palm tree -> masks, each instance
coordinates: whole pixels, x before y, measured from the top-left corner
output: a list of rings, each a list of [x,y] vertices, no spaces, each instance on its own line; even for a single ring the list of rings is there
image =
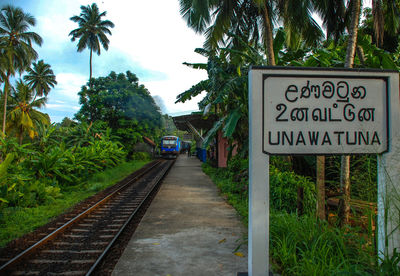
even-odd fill
[[[337,0],[333,1],[329,0],[313,0],[314,4],[318,12],[321,16],[327,29],[327,37],[333,37],[337,41],[340,35],[344,33],[346,26],[348,33],[348,39],[346,53],[345,68],[353,68],[354,59],[357,47],[357,38],[359,22],[361,10],[361,0],[352,0],[348,2],[348,6],[346,11],[344,0]],[[340,220],[341,225],[348,224],[350,212],[350,156],[341,156],[341,168],[340,185],[343,196],[340,200],[339,208]],[[324,161],[320,156],[318,162],[320,166],[324,166]],[[316,186],[322,189],[324,183],[322,183]],[[318,183],[322,179],[317,179]]]
[[[180,0],[181,13],[189,26],[197,32],[206,34],[206,41],[204,45],[206,49],[216,49],[219,43],[223,43],[227,33],[232,32],[240,36],[245,31],[252,41],[262,39],[267,51],[268,65],[275,65],[275,56],[273,46],[273,23],[279,19],[283,21],[288,40],[287,44],[291,46],[295,45],[295,41],[305,40],[308,44],[313,44],[322,37],[322,31],[311,15],[314,7],[310,0],[289,1],[267,0],[247,0],[243,1],[231,0],[210,0],[206,1],[188,0]],[[297,23],[302,21],[302,25]]]
[[[52,69],[49,64],[44,63],[42,59],[37,63],[33,63],[33,68],[30,68],[27,70],[28,74],[24,76],[24,79],[27,83],[31,89],[35,90],[36,93],[35,98],[37,97],[47,96],[52,86],[53,88],[57,83],[56,78]]]
[[[38,99],[34,99],[34,91],[25,83],[21,80],[19,80],[16,85],[16,89],[13,90],[10,96],[10,100],[12,109],[8,115],[7,130],[11,133],[15,133],[21,144],[26,132],[32,140],[37,134],[36,128],[38,123],[49,125],[50,121],[49,116],[35,109],[35,108],[39,108],[44,106],[48,98],[44,97]]]
[[[346,155],[341,157],[341,169],[340,184],[343,194],[343,198],[340,199],[339,210],[341,221],[340,220],[341,225],[349,224],[350,208],[350,156]],[[351,15],[350,24],[348,28],[349,35],[347,49],[346,53],[345,68],[352,68],[353,66],[357,43],[357,36],[359,24],[361,9],[361,0],[350,0]]]
[[[316,11],[321,17],[323,21],[323,26],[325,27],[327,34],[327,38],[333,38],[337,42],[342,34],[344,33],[345,29],[348,24],[348,14],[346,9],[345,0],[312,0]]]
[[[343,33],[345,29],[347,21],[346,10],[345,4],[343,0],[312,0],[316,12],[320,15],[323,21],[323,24],[326,29],[327,33],[327,38],[333,38],[336,42]],[[325,203],[325,156],[316,156],[316,167],[317,173],[316,184],[317,204],[316,213],[318,218],[322,220],[326,220]]]
[[[108,48],[109,40],[106,35],[107,34],[111,35],[111,31],[108,29],[114,27],[114,25],[111,21],[107,20],[102,20],[102,17],[106,15],[106,12],[99,13],[99,9],[95,3],[90,6],[81,6],[81,12],[80,16],[74,16],[69,19],[79,24],[78,28],[71,31],[69,35],[72,36],[71,41],[76,41],[74,40],[79,39],[77,46],[78,53],[82,51],[86,48],[90,48],[90,70],[89,83],[92,77],[92,53],[93,51],[100,55],[100,43],[106,51]]]
[[[29,31],[30,26],[34,26],[36,22],[35,18],[28,13],[24,13],[22,9],[7,5],[1,9],[0,16],[0,55],[4,58],[2,67],[5,76],[4,81],[4,98],[3,123],[2,132],[5,133],[6,124],[7,104],[8,94],[10,87],[10,76],[15,75],[16,71],[22,73],[26,68],[30,66],[31,62],[37,58],[37,54],[32,46],[32,42],[41,45],[42,39],[39,35],[34,32]]]

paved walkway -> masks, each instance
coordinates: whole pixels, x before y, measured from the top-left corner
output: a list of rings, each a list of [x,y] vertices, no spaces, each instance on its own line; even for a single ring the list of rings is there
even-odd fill
[[[234,254],[234,250],[243,239],[245,228],[240,222],[235,210],[220,197],[215,186],[208,177],[201,170],[201,163],[196,157],[189,158],[185,155],[181,155],[165,179],[159,192],[141,222],[114,270],[112,275],[171,276],[179,276],[183,275],[196,276],[210,275],[215,276],[223,275],[236,276],[236,272],[247,271],[247,243],[243,244],[239,250],[245,257],[241,257]]]

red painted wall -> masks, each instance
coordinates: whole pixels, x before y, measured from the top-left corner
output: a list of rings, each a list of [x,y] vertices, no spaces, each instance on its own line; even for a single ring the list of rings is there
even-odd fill
[[[227,139],[222,136],[222,132],[220,130],[218,133],[218,167],[227,167],[228,149],[229,144]],[[237,153],[236,146],[232,153],[232,156],[235,156]]]

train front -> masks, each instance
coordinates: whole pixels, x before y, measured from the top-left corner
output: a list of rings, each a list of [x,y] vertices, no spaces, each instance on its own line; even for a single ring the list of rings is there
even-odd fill
[[[174,136],[164,136],[161,141],[161,153],[162,157],[167,158],[175,158],[178,156],[180,149],[180,142],[178,137]]]

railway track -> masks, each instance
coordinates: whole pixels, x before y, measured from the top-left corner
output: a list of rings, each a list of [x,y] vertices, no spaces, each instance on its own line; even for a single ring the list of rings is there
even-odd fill
[[[112,247],[125,228],[134,217],[144,202],[161,181],[173,163],[173,161],[158,161],[126,179],[126,183],[121,183],[100,200],[90,206],[86,206],[78,215],[71,215],[65,218],[65,222],[58,222],[58,226],[49,234],[0,266],[0,275],[91,275]]]

